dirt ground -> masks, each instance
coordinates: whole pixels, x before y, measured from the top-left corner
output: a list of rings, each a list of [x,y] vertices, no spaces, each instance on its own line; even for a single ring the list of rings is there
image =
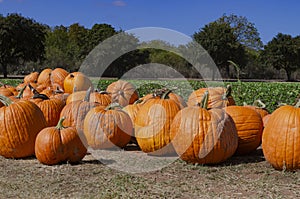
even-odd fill
[[[40,164],[36,158],[18,159],[19,160],[0,158],[0,166],[2,171],[0,175],[0,198],[300,198],[300,172],[286,172],[274,170],[265,160],[261,148],[256,151],[248,156],[234,156],[223,164],[211,166],[196,165],[188,164],[180,160],[176,160],[167,166],[155,171],[134,174],[113,169],[90,154],[87,155],[80,164],[72,165],[67,163],[54,166],[48,166]],[[133,150],[128,153],[134,153]]]

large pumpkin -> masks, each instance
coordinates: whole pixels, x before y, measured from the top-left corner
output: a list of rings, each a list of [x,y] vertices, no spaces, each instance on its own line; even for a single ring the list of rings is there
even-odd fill
[[[171,129],[171,133],[172,143],[176,151],[182,160],[192,163],[207,164],[214,164],[222,162],[226,160],[234,154],[238,146],[238,138],[235,125],[231,117],[222,109],[213,109],[207,110],[205,104],[200,106],[193,106],[187,107],[179,111],[172,122]]]
[[[255,150],[260,146],[262,137],[263,126],[263,122],[261,116],[254,110],[250,108],[242,106],[229,106],[225,108],[226,112],[231,116],[236,126],[239,140],[238,141],[238,147],[236,151],[237,156],[238,155],[244,155],[249,153]]]
[[[6,106],[0,107],[0,155],[9,158],[22,158],[34,155],[34,147],[36,135],[47,125],[46,121],[42,112],[37,105],[27,100],[21,100],[13,102],[8,98],[0,95],[0,101]]]
[[[80,72],[74,72],[69,74],[65,77],[63,87],[65,92],[68,93],[72,93],[75,91],[81,91],[86,90],[91,87],[93,88],[92,82],[91,81],[87,76]]]
[[[62,124],[64,118],[61,118],[56,127],[55,126],[51,127],[47,127],[40,131],[36,138],[35,147],[35,154],[38,160],[42,163],[48,165],[52,165],[67,161],[71,163],[75,163],[81,161],[86,154],[87,150],[81,141],[80,137],[79,137],[75,127],[64,127]]]
[[[103,106],[108,106],[111,102],[111,95],[105,91],[100,91],[102,92],[92,92],[90,95],[90,101],[92,102],[96,102]],[[69,95],[66,101],[66,104],[68,104],[74,101],[81,100],[83,100],[84,99],[86,95],[86,91],[76,91],[78,92],[73,92],[73,93]]]
[[[133,129],[133,125],[130,118],[128,114],[119,108],[114,106],[114,103],[104,108],[99,106],[92,109],[88,112],[85,118],[84,123],[84,134],[87,141],[88,146],[94,149],[104,149],[118,147],[124,148],[129,142],[131,138]]]
[[[24,77],[24,83],[28,84],[29,83],[37,83],[38,77],[39,77],[39,73],[37,72],[33,72],[29,74]]]
[[[264,155],[266,159],[275,169],[282,170],[296,170],[300,169],[300,108],[288,105],[277,108],[271,115],[265,127],[263,132],[262,143],[262,147]]]
[[[29,100],[33,102],[41,109],[45,117],[47,124],[48,127],[54,126],[58,123],[62,109],[63,109],[65,104],[62,100],[54,98],[50,98],[43,94],[35,94],[32,99]]]
[[[169,143],[171,142],[170,131],[171,124],[175,116],[180,109],[180,106],[173,100],[168,98],[167,96],[169,93],[167,92],[159,99],[154,98],[149,100],[144,104],[140,107],[135,120],[135,134],[137,142],[142,151],[156,155],[165,155],[174,154],[174,149]]]
[[[37,82],[37,84],[42,85],[45,87],[50,86],[51,86],[51,80],[50,78],[52,70],[53,69],[47,68],[43,70],[42,70],[38,77]]]
[[[139,97],[138,93],[135,87],[132,83],[123,80],[119,80],[114,82],[109,85],[108,86],[106,90],[109,93],[111,93],[112,100],[110,100],[114,103],[117,103],[124,107],[126,105],[134,103]]]
[[[188,106],[194,106],[200,103],[203,98],[205,92],[208,91],[209,95],[208,104],[208,108],[223,108],[227,106],[234,105],[235,105],[235,102],[232,96],[231,95],[231,88],[229,84],[227,87],[227,88],[220,87],[216,87],[200,88],[192,92],[189,97],[187,103]]]

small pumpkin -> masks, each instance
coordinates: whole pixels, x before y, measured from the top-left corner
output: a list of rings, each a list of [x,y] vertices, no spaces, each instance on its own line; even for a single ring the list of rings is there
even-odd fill
[[[37,72],[33,72],[29,74],[24,77],[24,82],[25,84],[32,83],[37,83],[38,77],[39,77],[39,73]]]
[[[123,148],[128,144],[131,138],[133,129],[133,125],[130,118],[128,114],[121,109],[118,104],[113,103],[105,108],[99,106],[92,109],[88,112],[84,120],[84,134],[87,141],[88,146],[94,149],[105,149],[117,147]]]
[[[9,158],[23,158],[34,155],[34,149],[35,139],[37,135],[47,124],[44,116],[42,112],[37,105],[27,100],[19,100],[14,102],[8,98],[4,96],[0,96],[0,101],[6,106],[0,107],[0,155]]]
[[[282,106],[278,108],[271,114],[269,119],[265,127],[263,132],[262,143],[262,147],[264,156],[269,163],[277,170],[287,170],[292,171],[300,169],[300,107],[299,109],[300,103],[297,103],[295,106],[287,105]]]
[[[171,145],[168,144],[171,142],[170,131],[171,124],[175,116],[180,109],[180,106],[173,100],[168,98],[168,95],[171,91],[165,93],[160,99],[152,98],[154,99],[149,99],[146,103],[141,106],[137,114],[135,121],[135,136],[138,144],[142,151],[154,155],[173,155],[175,152]]]
[[[74,72],[67,75],[64,80],[64,85],[63,87],[65,92],[68,93],[73,93],[75,89],[73,88],[76,88],[76,91],[81,91],[86,90],[91,87],[93,90],[93,85],[91,81],[87,76],[80,72]]]
[[[36,138],[35,147],[35,155],[38,160],[43,164],[49,165],[53,165],[58,164],[64,162],[76,163],[82,160],[86,154],[87,150],[85,146],[83,145],[75,127],[64,127],[62,124],[64,118],[61,118],[56,126],[44,128],[44,129],[40,131]]]
[[[244,155],[248,154],[253,151],[254,151],[260,146],[262,137],[263,126],[263,122],[261,117],[259,113],[258,113],[253,109],[247,107],[241,106],[229,106],[225,108],[224,108],[227,114],[231,116],[236,126],[238,137],[238,147],[236,151],[237,156],[238,155]]]
[[[114,103],[117,103],[124,107],[125,106],[129,104],[133,104],[135,101],[139,99],[139,95],[135,87],[132,83],[123,80],[119,80],[112,83],[107,87],[106,91],[111,94],[112,100],[110,100]]]
[[[38,85],[43,85],[45,87],[51,86],[51,80],[50,78],[52,70],[53,69],[47,68],[43,70],[42,70],[38,77],[37,82]]]
[[[172,143],[177,153],[180,157],[183,160],[190,163],[207,164],[215,164],[223,162],[232,156],[235,152],[238,146],[238,137],[235,125],[231,117],[222,109],[213,109],[207,110],[208,95],[205,92],[201,105],[195,106],[190,106],[183,109],[178,112],[173,121],[171,127],[171,135]]]
[[[111,96],[108,92],[104,91],[99,91],[101,92],[92,92],[90,95],[90,101],[92,102],[96,102],[103,106],[108,106],[111,102]],[[76,91],[69,95],[66,101],[66,104],[68,104],[72,102],[72,101],[83,100],[85,98],[86,92],[87,91]]]
[[[230,85],[228,85],[227,88],[220,87],[216,87],[200,88],[192,92],[189,97],[187,103],[188,106],[194,106],[200,103],[203,97],[205,92],[208,91],[209,95],[208,104],[208,108],[223,108],[227,106],[234,105],[235,105],[235,101],[231,95],[231,90],[232,90]]]
[[[52,86],[56,86],[59,85],[63,90],[64,88],[64,79],[68,76],[69,72],[62,68],[55,68],[55,69],[51,71],[50,80],[51,80],[51,84]]]

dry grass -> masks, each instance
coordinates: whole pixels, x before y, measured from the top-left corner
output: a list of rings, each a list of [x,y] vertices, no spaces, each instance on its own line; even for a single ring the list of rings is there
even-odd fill
[[[0,158],[0,165],[2,169],[0,180],[0,198],[295,198],[300,197],[300,172],[284,172],[274,170],[264,159],[261,150],[257,150],[256,152],[248,156],[240,157],[233,157],[229,160],[221,165],[209,166],[187,164],[182,161],[178,160],[160,170],[148,173],[130,174],[114,170],[103,164],[88,154],[80,164],[75,165],[65,164],[54,166],[46,166],[41,164],[34,158],[18,160]]]

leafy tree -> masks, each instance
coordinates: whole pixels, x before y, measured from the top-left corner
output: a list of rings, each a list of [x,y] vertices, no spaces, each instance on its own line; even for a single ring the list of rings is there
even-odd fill
[[[228,23],[221,23],[216,21],[206,25],[198,32],[194,33],[193,37],[209,54],[211,56],[219,70],[225,70],[228,77],[229,75],[229,64],[228,60],[231,60],[241,66],[245,64],[245,50],[243,46],[239,43],[233,29],[232,29]],[[213,75],[212,80],[215,76],[215,71],[213,71]]]
[[[294,38],[290,35],[286,34],[278,33],[273,39],[264,46],[264,49],[261,54],[261,59],[266,65],[270,65],[274,67],[274,68],[278,70],[282,69],[285,70],[287,77],[288,81],[292,81],[292,73],[296,71],[299,65],[299,55],[300,57],[299,50],[300,48],[299,41],[298,37]]]
[[[2,71],[5,79],[7,76],[7,67],[15,65],[23,64],[28,61],[35,61],[42,60],[45,52],[44,46],[45,38],[45,34],[46,26],[43,25],[36,22],[32,19],[24,17],[18,14],[10,14],[5,17],[1,16],[0,19],[0,64],[2,67]]]
[[[233,33],[236,35],[238,42],[239,42],[248,48],[249,48],[257,50],[262,48],[263,44],[259,35],[259,33],[254,24],[254,23],[249,22],[247,18],[243,16],[239,16],[232,14],[228,16],[224,15],[220,18],[217,21],[221,23],[228,23],[231,27],[233,29]]]

